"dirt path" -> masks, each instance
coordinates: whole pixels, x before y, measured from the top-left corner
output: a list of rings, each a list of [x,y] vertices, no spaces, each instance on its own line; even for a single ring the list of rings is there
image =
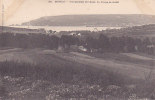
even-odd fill
[[[122,54],[130,57],[133,58],[144,60],[155,60],[154,58],[147,57],[135,54],[131,53],[122,53]]]
[[[108,68],[116,71],[130,76],[136,78],[144,78],[144,73],[146,74],[150,72],[150,69],[148,69],[143,65],[132,64],[131,62],[131,64],[127,63],[122,63],[124,64],[108,60],[106,60],[98,58],[88,57],[90,58],[86,57],[88,58],[78,55],[78,53],[75,54],[77,55],[73,58],[71,58],[81,63],[87,64],[86,63],[96,66],[94,67],[103,67],[107,66]],[[154,69],[153,76],[155,75],[155,71]]]
[[[103,70],[106,69],[116,71],[123,74],[130,76],[134,78],[144,78],[146,74],[149,74],[151,66],[148,66],[140,64],[130,63],[124,62],[122,61],[118,62],[111,60],[102,58],[98,58],[87,55],[80,53],[76,52],[64,53],[57,53],[56,51],[52,50],[34,49],[24,50],[14,49],[12,50],[0,51],[0,61],[15,61],[31,63],[46,63],[44,64],[53,63],[60,63],[56,61],[64,62],[60,64],[62,64],[66,62],[67,61],[75,62],[88,65],[99,68]],[[152,76],[155,76],[155,67],[152,73]],[[56,58],[57,57],[59,58]]]
[[[60,57],[61,57],[61,58],[76,62],[89,65],[99,68],[104,69],[106,68],[107,69],[119,72],[126,75],[130,76],[134,78],[139,78],[143,79],[147,73],[148,75],[150,71],[151,71],[148,66],[135,64],[131,63],[132,64],[126,63],[120,63],[109,60],[105,60],[101,58],[97,58],[86,55],[80,53],[74,52],[72,52],[68,54],[64,53],[59,53],[51,52],[49,53]],[[153,70],[152,75],[153,76],[155,76],[155,70]],[[150,67],[151,69],[151,66]]]

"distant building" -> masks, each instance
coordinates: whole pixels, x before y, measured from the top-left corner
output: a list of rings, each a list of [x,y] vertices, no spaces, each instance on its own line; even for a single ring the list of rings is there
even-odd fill
[[[87,48],[83,47],[85,46],[72,45],[70,47],[71,52],[72,51],[79,52],[77,51],[87,52],[88,51]]]
[[[80,51],[87,52],[87,48],[86,48],[83,46],[79,46],[78,48]]]
[[[81,33],[71,32],[73,33],[68,34],[70,35],[75,36],[81,36]]]
[[[154,48],[155,46],[153,45],[147,45],[147,48]]]
[[[68,34],[73,36],[77,34],[75,32],[71,32],[73,33]]]

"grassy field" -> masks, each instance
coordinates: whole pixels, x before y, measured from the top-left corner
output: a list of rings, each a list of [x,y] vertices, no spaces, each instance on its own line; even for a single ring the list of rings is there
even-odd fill
[[[133,53],[135,54],[122,54],[106,53],[102,54],[90,53],[92,54],[84,53],[73,52],[65,53],[58,53],[54,50],[36,49],[32,49],[9,48],[5,49],[0,49],[0,72],[1,76],[0,89],[0,96],[6,98],[10,100],[12,99],[19,100],[53,100],[58,99],[62,100],[67,99],[78,99],[80,98],[86,100],[86,99],[95,100],[101,99],[102,100],[127,100],[131,97],[131,100],[141,98],[154,98],[155,94],[154,79],[155,71],[153,67],[154,61],[150,56],[139,54]]]
[[[124,74],[131,77],[143,79],[145,77],[144,74],[145,72],[146,74],[150,72],[150,69],[153,69],[152,76],[155,76],[155,68],[154,70],[155,59],[149,56],[145,55],[136,54],[128,53],[118,54],[110,53],[106,53],[102,54],[94,53],[85,54],[76,52],[64,53],[57,53],[57,52],[53,50],[35,49],[23,49],[15,48],[17,49],[0,50],[0,61],[7,61],[24,62],[34,64],[51,64],[52,61],[53,65],[56,63],[60,64],[60,66],[68,62],[78,63],[90,66],[97,68],[104,69],[102,70],[106,69],[118,72],[119,73]]]

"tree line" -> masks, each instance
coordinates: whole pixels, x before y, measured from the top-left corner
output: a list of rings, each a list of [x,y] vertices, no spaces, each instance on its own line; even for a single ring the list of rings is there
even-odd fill
[[[86,41],[87,47],[89,50],[92,49],[96,49],[100,51],[101,52],[117,52],[115,53],[124,52],[142,52],[152,54],[154,54],[154,49],[155,51],[154,45],[155,47],[155,41],[152,41],[155,39],[150,39],[146,37],[142,39],[140,38],[135,38],[126,36],[116,37],[117,36],[113,37],[109,37],[103,34],[102,34],[98,37],[100,38],[95,39],[91,37],[87,37],[85,43]]]
[[[3,33],[1,34],[0,35],[0,47],[8,47],[27,48],[41,48],[56,49],[60,46],[65,47],[63,46],[67,45],[69,49],[71,45],[83,46],[83,47],[87,48],[88,53],[89,52],[93,52],[93,51],[102,53],[105,52],[113,52],[117,53],[122,52],[142,52],[152,54],[154,54],[155,44],[155,39],[143,38],[144,39],[139,38],[135,38],[126,36],[116,37],[109,37],[103,34],[100,34],[97,39],[92,36],[86,35],[88,36],[82,35],[84,36],[63,35],[61,37],[55,36],[57,35],[41,34],[17,34],[7,33]]]

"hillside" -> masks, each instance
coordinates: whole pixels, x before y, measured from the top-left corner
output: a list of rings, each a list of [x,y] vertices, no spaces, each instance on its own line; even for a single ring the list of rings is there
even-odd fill
[[[129,36],[140,37],[144,36],[142,37],[155,37],[155,24],[149,24],[151,25],[146,25],[138,26],[130,27],[126,28],[118,29],[107,30],[103,31],[104,33],[110,36],[123,36],[121,35],[125,36]]]
[[[127,15],[115,14],[117,15],[111,14],[108,14],[104,15],[70,15],[54,16],[50,16],[42,17],[38,19],[32,20],[29,22],[22,23],[22,25],[30,25],[28,24],[35,26],[95,26],[112,27],[121,27],[134,26],[138,25],[151,24],[155,23],[155,16],[153,15],[149,15],[133,14]]]
[[[24,28],[16,27],[2,26],[4,27],[0,26],[0,33],[4,32],[5,33],[18,33],[22,34],[35,33],[45,33],[45,30],[43,29],[34,29]]]

